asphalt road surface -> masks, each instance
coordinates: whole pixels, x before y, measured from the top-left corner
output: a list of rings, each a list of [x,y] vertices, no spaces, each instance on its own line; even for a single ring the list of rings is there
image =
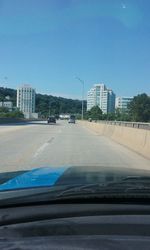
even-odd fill
[[[0,172],[28,169],[39,167],[48,166],[100,166],[98,167],[104,166],[119,167],[123,168],[125,167],[146,169],[150,169],[150,162],[149,160],[130,150],[103,136],[99,136],[95,133],[83,127],[79,124],[68,124],[67,121],[58,121],[56,125],[49,125],[45,122],[40,122],[24,125],[10,125],[6,126],[2,125],[0,127]]]

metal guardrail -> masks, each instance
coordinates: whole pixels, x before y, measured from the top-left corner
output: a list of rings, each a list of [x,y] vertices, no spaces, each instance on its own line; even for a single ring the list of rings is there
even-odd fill
[[[115,121],[92,121],[94,122],[107,124],[119,126],[130,127],[134,128],[143,129],[150,130],[150,123],[146,123],[132,122]]]

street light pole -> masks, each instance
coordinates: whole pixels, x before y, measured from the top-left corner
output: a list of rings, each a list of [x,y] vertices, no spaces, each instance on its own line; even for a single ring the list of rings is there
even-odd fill
[[[82,86],[82,121],[84,117],[84,81],[79,78],[80,77],[74,77],[81,82]]]
[[[51,108],[51,104],[49,99],[49,118],[50,116]]]

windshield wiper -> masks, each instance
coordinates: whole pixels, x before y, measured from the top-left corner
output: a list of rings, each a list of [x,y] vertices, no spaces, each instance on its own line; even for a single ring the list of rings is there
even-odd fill
[[[87,194],[93,195],[110,194],[110,195],[115,193],[116,194],[128,194],[131,192],[137,194],[141,193],[145,194],[145,193],[149,195],[150,197],[150,184],[145,186],[144,183],[131,183],[121,182],[117,183],[115,182],[111,182],[113,183],[101,184],[91,184],[85,185],[78,187],[70,188],[61,192],[57,195],[56,194],[56,198],[61,198],[69,196],[74,196],[79,195],[81,196]]]
[[[103,197],[108,198],[115,196],[116,197],[128,197],[130,196],[135,197],[139,196],[142,197],[146,197],[150,198],[150,179],[143,177],[139,178],[139,176],[128,176],[118,181],[108,181],[100,183],[96,183],[81,185],[83,184],[73,185],[67,185],[48,187],[44,188],[24,189],[16,190],[12,191],[0,192],[0,206],[3,206],[5,204],[21,204],[41,202],[62,201],[66,199],[71,200],[78,198],[88,198],[88,197],[92,198],[96,197],[99,198]]]

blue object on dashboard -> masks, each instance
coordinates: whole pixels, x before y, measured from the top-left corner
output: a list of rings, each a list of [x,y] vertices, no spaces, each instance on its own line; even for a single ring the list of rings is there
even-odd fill
[[[53,186],[56,182],[63,174],[68,168],[69,167],[57,167],[59,168],[53,167],[45,167],[41,168],[38,168],[31,170],[28,171],[23,174],[19,175],[16,177],[0,185],[0,191],[9,190],[20,189],[25,188],[40,187],[49,186]]]

